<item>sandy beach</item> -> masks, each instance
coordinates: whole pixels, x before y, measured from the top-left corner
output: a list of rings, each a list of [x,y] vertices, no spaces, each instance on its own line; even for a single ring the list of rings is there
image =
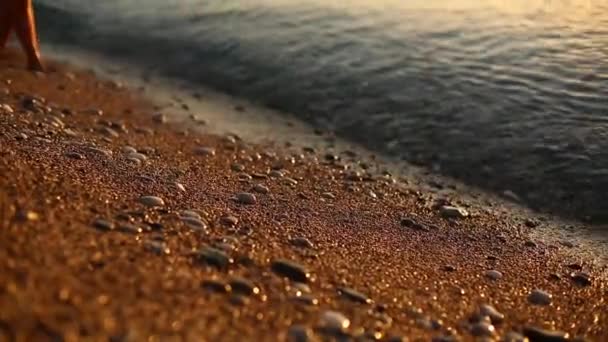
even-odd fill
[[[608,315],[606,266],[577,251],[577,245],[566,241],[538,241],[533,233],[542,222],[517,216],[501,215],[457,197],[439,198],[406,186],[353,152],[333,153],[316,147],[294,151],[275,143],[254,144],[236,135],[198,134],[196,126],[206,124],[194,118],[187,124],[172,124],[161,106],[132,89],[68,65],[50,62],[46,75],[27,72],[14,52],[1,52],[0,63],[0,341],[314,341],[336,340],[429,341],[608,341]]]

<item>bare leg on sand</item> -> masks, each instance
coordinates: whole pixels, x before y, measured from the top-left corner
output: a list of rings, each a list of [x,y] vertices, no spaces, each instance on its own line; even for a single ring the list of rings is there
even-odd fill
[[[28,63],[28,69],[36,71],[43,71],[43,66],[41,61],[35,23],[34,13],[32,0],[2,0],[2,4],[0,4],[0,48],[5,45],[11,30],[14,29],[18,39],[27,57]]]

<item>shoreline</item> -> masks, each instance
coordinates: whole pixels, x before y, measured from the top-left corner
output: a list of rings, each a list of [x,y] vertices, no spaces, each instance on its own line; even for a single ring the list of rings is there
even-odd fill
[[[599,341],[608,337],[605,295],[607,268],[581,249],[537,240],[538,230],[523,222],[526,217],[484,205],[455,196],[446,202],[412,181],[406,187],[393,177],[362,169],[358,154],[328,154],[324,145],[302,151],[297,141],[291,149],[275,144],[250,144],[247,136],[201,134],[183,130],[188,124],[173,123],[168,110],[166,118],[149,114],[159,112],[143,95],[69,66],[51,63],[56,70],[40,77],[8,66],[16,60],[0,60],[0,74],[12,81],[0,98],[3,104],[0,130],[0,171],[10,177],[0,179],[1,214],[0,261],[0,337],[78,340],[82,338],[134,341],[151,336],[161,340],[201,340],[283,339],[296,335],[311,339],[328,336],[430,338],[469,340],[482,336],[500,338],[514,331],[531,337],[558,331]],[[481,304],[491,304],[499,313],[489,313]],[[549,299],[533,290],[538,288],[552,295]],[[219,119],[221,107],[209,107]]]
[[[180,80],[174,80],[155,74],[153,70],[140,70],[136,66],[110,60],[95,53],[64,47],[44,46],[52,58],[82,68],[92,70],[103,78],[137,90],[144,98],[155,99],[155,106],[167,115],[167,120],[181,129],[190,129],[203,134],[237,134],[247,141],[257,144],[271,144],[295,153],[308,148],[338,154],[347,151],[356,153],[366,163],[377,166],[379,170],[388,170],[407,190],[427,192],[436,197],[455,197],[477,207],[489,207],[498,215],[518,216],[522,222],[530,220],[542,223],[531,232],[534,238],[549,244],[563,242],[575,244],[578,248],[572,252],[590,259],[597,258],[600,264],[608,266],[608,225],[584,223],[576,219],[562,217],[551,213],[535,211],[514,199],[507,200],[508,195],[497,194],[436,173],[425,168],[384,156],[365,147],[337,137],[330,132],[320,132],[291,114],[265,108],[249,101],[235,98],[201,86]]]

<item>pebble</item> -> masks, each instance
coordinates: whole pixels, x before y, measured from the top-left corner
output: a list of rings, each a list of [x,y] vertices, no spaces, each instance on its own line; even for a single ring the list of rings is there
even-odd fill
[[[210,247],[203,247],[198,253],[199,260],[204,262],[210,265],[215,266],[219,268],[226,268],[229,264],[233,263],[233,259],[232,259],[224,252],[218,249]]]
[[[231,170],[238,172],[243,172],[245,170],[245,166],[242,164],[237,163],[233,163],[232,165],[231,163]]]
[[[469,217],[469,212],[462,208],[454,206],[441,206],[440,211],[441,215],[445,218],[456,218],[456,219]]]
[[[137,150],[134,148],[130,146],[123,146],[121,149],[122,153],[127,154],[132,154],[137,153]]]
[[[496,270],[489,270],[485,272],[485,276],[490,279],[493,280],[498,280],[502,278],[502,273]]]
[[[261,184],[257,184],[253,187],[253,191],[263,194],[265,194],[269,193],[270,190],[269,189],[267,186]]]
[[[247,279],[239,277],[235,277],[230,280],[229,284],[232,289],[232,291],[246,296],[257,295],[260,293],[260,288]]]
[[[284,178],[283,180],[283,184],[293,187],[297,185],[298,183],[298,181],[292,178]]]
[[[489,317],[492,323],[494,324],[498,324],[503,322],[504,320],[504,314],[501,313],[492,306],[490,305],[484,304],[480,306],[479,311],[481,315]]]
[[[313,249],[314,247],[313,243],[308,239],[306,238],[300,237],[298,237],[290,240],[291,244],[297,247]]]
[[[448,272],[452,272],[456,271],[456,267],[452,265],[445,265],[443,268],[444,271]]]
[[[289,329],[287,333],[287,342],[310,342],[314,340],[314,338],[312,330],[304,326],[300,325],[292,325]]]
[[[216,279],[206,279],[201,282],[201,287],[212,292],[225,293],[231,292],[231,288],[229,285],[222,282]]]
[[[114,223],[105,219],[97,218],[99,219],[94,220],[93,225],[96,228],[103,231],[109,231],[114,229],[115,228]]]
[[[524,243],[524,245],[527,247],[533,247],[531,248],[537,247],[537,244],[534,242],[530,240],[529,240]]]
[[[268,175],[271,177],[276,178],[280,178],[284,177],[284,173],[282,171],[278,170],[271,170]]]
[[[178,190],[182,192],[186,192],[186,189],[184,185],[178,182],[174,182],[173,184]]]
[[[575,272],[570,274],[570,277],[572,281],[576,284],[580,286],[587,286],[591,285],[591,282],[590,275],[584,272]]]
[[[238,220],[239,221],[237,217],[230,215],[225,215],[220,218],[220,223],[225,226],[232,227],[236,226],[238,224]]]
[[[20,221],[37,221],[39,218],[39,214],[33,211],[29,210],[18,210],[15,215],[15,219],[19,220]]]
[[[136,234],[144,232],[142,228],[132,224],[128,223],[122,223],[117,226],[117,230],[121,232],[132,234]]]
[[[480,337],[486,336],[487,337],[493,336],[495,333],[495,328],[491,323],[484,321],[479,321],[481,322],[474,323],[471,327],[470,331],[473,336]]]
[[[119,133],[114,130],[108,127],[102,127],[100,131],[102,134],[108,137],[116,138],[119,137]]]
[[[199,218],[191,217],[182,217],[181,220],[187,225],[191,228],[199,231],[206,230],[207,228],[207,224],[200,219]]]
[[[112,151],[104,149],[93,147],[88,147],[87,150],[89,152],[100,154],[108,158],[109,158],[113,155]]]
[[[367,296],[366,295],[351,288],[342,287],[338,289],[338,291],[342,296],[352,301],[364,304],[371,304],[373,301]]]
[[[531,291],[531,292],[528,296],[528,300],[531,304],[538,305],[550,305],[552,300],[552,295],[542,290],[538,289],[535,289]]]
[[[523,328],[523,334],[532,342],[558,342],[571,340],[569,334],[564,332],[552,330],[548,330],[537,327],[531,326],[527,326]]]
[[[421,224],[417,222],[413,219],[409,218],[406,217],[401,220],[401,225],[412,229],[422,231],[426,231],[426,232],[430,231],[428,228]]]
[[[158,255],[165,254],[169,254],[170,252],[169,248],[165,246],[165,244],[160,241],[148,240],[144,242],[144,247],[145,249]]]
[[[126,154],[126,158],[132,159],[136,159],[142,162],[146,161],[148,158],[147,156],[141,153],[140,153],[134,152],[136,153],[132,153]]]
[[[215,156],[216,152],[215,149],[214,149],[210,147],[199,147],[194,150],[194,153],[198,155],[209,156]]]
[[[325,331],[329,333],[342,333],[350,327],[350,320],[346,316],[339,312],[330,310],[322,313],[319,320],[319,326]]]
[[[83,155],[76,152],[68,152],[64,155],[67,157],[73,159],[81,160],[85,158]]]
[[[254,194],[244,192],[242,193],[238,193],[236,196],[236,201],[242,204],[244,204],[251,205],[256,203],[258,201],[257,200]]]
[[[153,196],[143,196],[139,198],[139,202],[148,207],[155,207],[164,206],[165,204],[163,199],[159,197]]]
[[[303,266],[294,262],[287,260],[277,260],[272,263],[271,267],[272,271],[281,276],[288,278],[293,281],[304,283],[308,282],[311,276],[310,272]]]
[[[328,199],[335,199],[336,197],[333,193],[327,192],[325,192],[321,194],[322,197]]]

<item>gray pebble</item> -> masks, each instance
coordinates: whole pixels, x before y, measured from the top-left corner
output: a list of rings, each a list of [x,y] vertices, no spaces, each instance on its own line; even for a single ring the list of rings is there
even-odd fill
[[[314,336],[312,330],[304,326],[298,325],[294,325],[289,328],[287,335],[287,342],[307,342],[314,341]]]
[[[504,320],[504,314],[501,313],[492,306],[490,305],[484,304],[480,306],[479,311],[481,315],[489,317],[492,323],[494,324],[498,324],[503,322]]]
[[[494,335],[495,333],[495,328],[491,323],[484,321],[480,321],[482,322],[477,322],[471,325],[470,331],[473,336],[480,337],[485,337],[483,336],[489,337]]]
[[[590,286],[591,284],[591,279],[590,275],[584,272],[573,272],[575,273],[571,273],[570,277],[572,281],[576,284],[580,286]]]
[[[233,263],[233,260],[224,252],[218,249],[210,247],[203,247],[198,253],[199,261],[204,262],[210,265],[215,266],[219,268],[226,268],[228,265]]]
[[[65,155],[69,158],[73,159],[77,159],[80,160],[86,158],[83,155],[76,152],[67,152]]]
[[[485,272],[485,276],[490,279],[493,280],[498,280],[502,278],[502,273],[496,270],[489,270]]]
[[[170,252],[169,248],[165,246],[164,242],[152,240],[148,240],[144,242],[144,247],[146,250],[158,255],[167,254],[171,253]]]
[[[137,153],[137,150],[134,148],[130,146],[124,146],[121,148],[121,152],[125,154],[130,154]]]
[[[331,333],[341,333],[350,327],[350,320],[346,316],[339,312],[330,310],[322,313],[319,319],[319,327],[325,331]]]
[[[194,150],[194,152],[195,154],[205,156],[215,156],[216,153],[214,148],[208,147],[199,147]]]
[[[532,342],[562,342],[569,341],[570,337],[568,333],[563,332],[559,331],[549,330],[531,326],[527,326],[523,328],[523,334]]]
[[[314,247],[313,243],[308,239],[306,238],[300,237],[298,237],[290,240],[291,244],[297,247],[299,247],[313,249]]]
[[[445,218],[465,218],[469,216],[469,212],[464,209],[459,207],[453,206],[441,206],[440,211],[441,215]]]
[[[233,163],[232,165],[231,163],[231,169],[234,171],[239,172],[243,172],[245,170],[245,166],[242,164],[237,163]]]
[[[144,232],[142,228],[132,224],[128,223],[121,223],[117,226],[117,230],[121,232],[132,234],[136,234]]]
[[[552,295],[545,291],[539,289],[535,289],[531,291],[531,292],[528,296],[528,300],[531,304],[538,305],[544,305],[542,306],[550,305],[552,300]]]
[[[146,206],[151,207],[155,207],[164,206],[165,204],[163,199],[159,197],[155,196],[143,196],[139,198],[139,202]]]
[[[293,281],[303,283],[307,283],[311,276],[310,272],[303,266],[294,262],[286,260],[277,260],[272,263],[271,267],[272,271],[281,276],[288,278]]]
[[[114,229],[115,227],[114,223],[105,219],[97,218],[99,219],[94,220],[93,225],[96,228],[103,231],[109,231]]]
[[[244,278],[238,277],[234,277],[228,282],[233,292],[238,293],[245,296],[258,295],[260,292],[260,288],[250,281]]]
[[[364,304],[370,304],[373,302],[369,297],[362,293],[358,291],[351,288],[342,287],[338,289],[338,291],[342,296],[352,301]]]
[[[200,219],[199,218],[191,217],[182,217],[181,220],[192,229],[200,231],[208,229],[207,228],[207,224]]]
[[[263,194],[266,194],[270,192],[269,188],[266,186],[261,184],[257,184],[253,187],[253,191]]]
[[[225,215],[220,218],[220,223],[225,226],[232,227],[236,226],[238,224],[238,220],[239,221],[237,217],[230,215]]]
[[[236,201],[242,204],[244,204],[251,205],[256,203],[258,201],[257,200],[254,194],[248,193],[242,192],[244,193],[238,193],[236,196]]]

